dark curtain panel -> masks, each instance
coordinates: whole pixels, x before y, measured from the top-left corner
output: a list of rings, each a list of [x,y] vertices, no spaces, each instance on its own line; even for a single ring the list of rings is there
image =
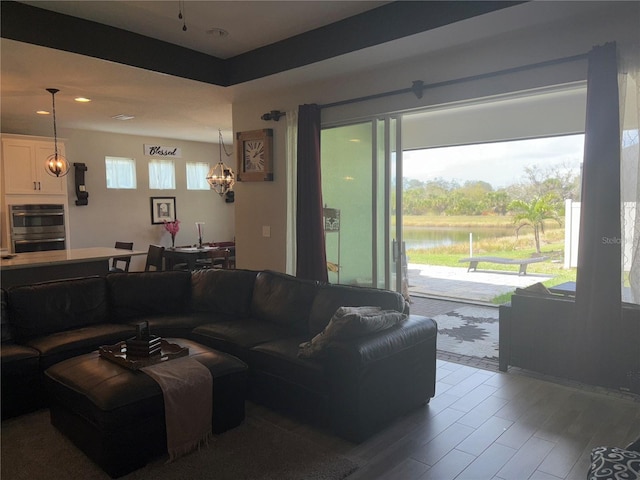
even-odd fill
[[[617,59],[615,42],[593,48],[589,55],[585,136],[577,278],[575,332],[576,372],[584,381],[613,387],[620,386],[624,372],[617,368],[615,338],[620,334],[621,318],[621,297],[620,140]]]
[[[318,105],[299,105],[298,124],[297,157],[297,210],[296,217],[297,247],[296,276],[300,278],[328,282],[328,276],[324,235],[320,153],[320,134],[321,130],[320,109]]]

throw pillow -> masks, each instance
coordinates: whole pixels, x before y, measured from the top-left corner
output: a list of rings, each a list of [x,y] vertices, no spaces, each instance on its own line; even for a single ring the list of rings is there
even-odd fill
[[[532,295],[537,296],[544,296],[553,295],[544,284],[539,282],[531,285],[525,288],[516,288],[516,294]]]
[[[351,339],[387,329],[400,323],[406,319],[407,315],[394,310],[383,310],[379,307],[369,306],[360,307],[339,307],[324,330],[309,341],[299,345],[298,358],[313,358],[321,355],[323,350],[331,341]]]
[[[591,462],[587,477],[588,480],[622,479],[635,479],[640,478],[640,452],[613,447],[600,446],[591,450]]]

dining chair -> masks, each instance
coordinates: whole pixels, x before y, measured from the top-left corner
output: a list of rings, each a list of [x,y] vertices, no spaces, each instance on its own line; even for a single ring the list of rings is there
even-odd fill
[[[208,251],[207,257],[196,260],[196,267],[202,269],[220,268],[225,269],[230,269],[230,257],[231,253],[229,249],[216,248]]]
[[[211,260],[211,268],[215,268],[230,269],[230,259],[231,253],[229,249],[214,249],[209,252],[209,256]]]
[[[171,267],[172,270],[189,271],[189,264],[184,262],[179,262],[181,263],[174,263]],[[173,247],[177,249],[184,248],[191,248],[196,246],[194,245],[188,244],[190,245],[184,245]]]
[[[222,247],[228,249],[230,253],[229,260],[229,269],[235,269],[236,260],[235,241],[223,241],[221,242],[212,242],[210,245],[217,247]]]
[[[112,265],[109,270],[111,272],[128,272],[131,260],[131,256],[121,256],[119,257],[114,257],[112,260]],[[115,248],[120,249],[129,250],[133,250],[133,242],[125,242],[115,241]],[[119,262],[123,262],[125,264],[121,267],[117,266]]]
[[[151,244],[149,247],[145,267],[145,271],[151,271],[151,267],[154,267],[156,271],[163,271],[163,259],[165,247]]]

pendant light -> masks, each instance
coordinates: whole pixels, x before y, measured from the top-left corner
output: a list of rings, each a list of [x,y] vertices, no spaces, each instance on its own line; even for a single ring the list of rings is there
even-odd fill
[[[52,103],[53,107],[52,111],[53,115],[54,145],[54,153],[47,158],[45,165],[45,171],[50,175],[56,177],[64,177],[69,171],[69,164],[65,157],[58,151],[57,136],[55,102],[55,94],[60,90],[53,88],[49,88],[45,90],[52,94]]]
[[[224,147],[221,130],[219,130],[219,162],[208,172],[206,179],[209,184],[211,189],[217,192],[221,196],[230,191],[235,183],[235,174],[232,169],[224,164],[222,160],[222,154],[223,148],[227,156],[231,155]]]

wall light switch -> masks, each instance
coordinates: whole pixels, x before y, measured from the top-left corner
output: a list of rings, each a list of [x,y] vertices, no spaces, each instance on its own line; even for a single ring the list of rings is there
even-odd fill
[[[262,226],[262,236],[265,237],[270,237],[271,233],[270,230],[270,226],[266,225],[268,226]]]

